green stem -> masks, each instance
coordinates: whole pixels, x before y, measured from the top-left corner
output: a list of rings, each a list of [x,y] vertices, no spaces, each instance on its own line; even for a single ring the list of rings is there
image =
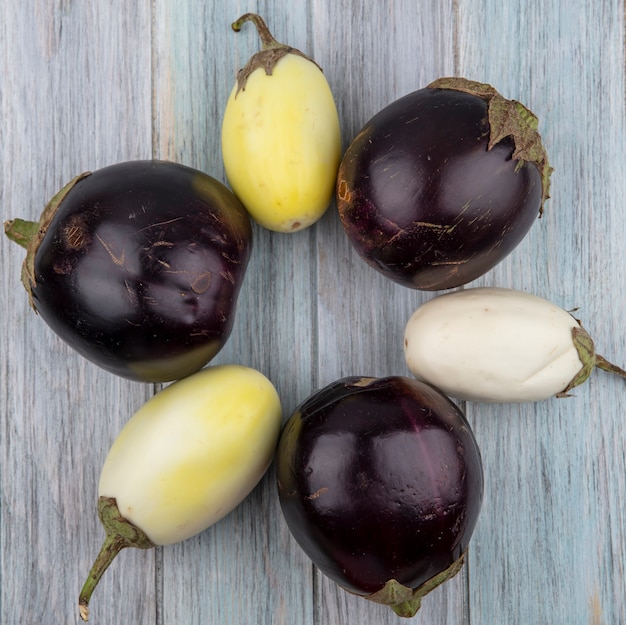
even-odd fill
[[[39,222],[23,220],[24,219],[16,218],[5,222],[4,223],[4,230],[7,237],[12,241],[24,248],[27,249],[30,243],[30,242],[37,233],[39,229]]]
[[[245,90],[246,84],[249,76],[258,68],[262,68],[267,76],[271,76],[278,61],[288,54],[299,56],[313,63],[321,70],[315,62],[300,51],[285,44],[279,42],[275,39],[264,21],[259,15],[252,13],[246,13],[231,24],[232,28],[235,32],[239,32],[245,22],[250,21],[255,25],[262,44],[262,49],[251,57],[247,64],[237,72],[237,88],[236,95]]]
[[[89,616],[89,601],[93,592],[106,570],[121,550],[129,546],[124,538],[118,535],[108,534],[82,588],[79,597],[79,610],[80,616],[83,621],[87,621]]]
[[[270,31],[263,18],[256,14],[252,13],[246,13],[232,23],[232,28],[235,32],[239,32],[245,22],[250,21],[255,25],[264,50],[283,46],[284,44],[279,43],[274,37]]]
[[[115,498],[100,497],[98,503],[98,514],[106,532],[106,538],[82,588],[79,597],[79,612],[82,620],[87,622],[89,615],[89,602],[92,594],[104,573],[121,550],[128,547],[147,549],[155,546],[145,533],[138,527],[121,515]]]
[[[595,359],[595,366],[600,369],[601,369],[610,373],[617,374],[620,378],[626,379],[626,371],[618,366],[610,362],[603,357],[596,354]]]
[[[395,579],[389,580],[382,589],[373,594],[363,597],[368,600],[387,605],[399,616],[405,618],[411,618],[419,611],[423,597],[442,584],[456,575],[463,567],[467,552],[465,552],[446,569],[425,582],[415,590],[401,584]]]

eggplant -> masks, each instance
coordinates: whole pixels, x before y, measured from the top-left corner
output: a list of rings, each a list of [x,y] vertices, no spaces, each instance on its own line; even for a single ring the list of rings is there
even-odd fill
[[[245,22],[250,21],[255,25],[262,43],[262,50],[254,55],[238,73],[224,111],[221,142],[225,173],[230,186],[256,222],[270,230],[285,233],[300,231],[316,223],[325,213],[332,199],[341,155],[341,139],[339,118],[331,89],[320,67],[311,59],[298,50],[275,40],[262,17],[253,13],[245,13],[231,25],[234,31],[239,32]]]
[[[88,620],[90,599],[103,574],[122,549],[130,547],[144,549],[183,541],[209,528],[237,507],[263,478],[273,459],[280,430],[282,411],[280,398],[272,382],[257,370],[237,364],[208,367],[168,386],[145,403],[127,422],[110,449],[100,473],[97,509],[106,534],[104,543],[79,594],[79,614],[84,621]]]
[[[5,234],[28,249],[21,276],[32,306],[54,332],[84,357],[108,371],[129,379],[145,382],[165,382],[182,378],[200,369],[220,351],[232,331],[237,300],[251,253],[252,226],[244,207],[229,189],[212,177],[196,169],[168,161],[140,160],[119,163],[77,176],[50,200],[38,223],[16,219],[5,223]]]
[[[424,290],[442,290],[461,286],[481,276],[501,262],[525,237],[548,199],[551,168],[539,134],[537,117],[519,102],[504,99],[492,86],[460,78],[442,78],[421,89],[400,98],[377,113],[361,130],[346,150],[339,169],[336,192],[338,212],[349,241],[366,262],[391,280],[406,287]]]
[[[315,393],[298,406],[286,423],[280,437],[276,459],[277,488],[281,509],[291,534],[313,562],[327,576],[347,591],[390,606],[399,616],[412,617],[420,607],[423,596],[461,570],[483,499],[483,471],[480,450],[470,426],[458,406],[433,386],[402,376],[342,378]]]
[[[597,353],[593,339],[572,314],[544,298],[528,293],[500,287],[475,287],[438,295],[417,308],[407,322],[404,335],[404,350],[407,367],[416,378],[435,386],[447,395],[460,400],[491,402],[533,402],[555,397],[569,397],[571,390],[586,382],[596,368],[626,378],[626,371]]]

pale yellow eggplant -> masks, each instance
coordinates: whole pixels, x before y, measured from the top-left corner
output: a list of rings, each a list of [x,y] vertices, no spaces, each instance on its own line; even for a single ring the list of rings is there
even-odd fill
[[[280,232],[294,232],[307,228],[320,219],[327,209],[333,196],[341,154],[340,124],[334,99],[329,85],[320,67],[300,52],[275,41],[261,17],[247,13],[232,25],[238,31],[245,21],[252,20],[257,28],[264,46],[239,73],[225,108],[222,126],[222,153],[227,180],[232,189],[254,220],[267,229]]]
[[[208,528],[234,509],[258,484],[272,461],[279,436],[282,414],[280,399],[272,383],[261,372],[239,365],[223,365],[204,369],[167,387],[144,404],[128,421],[111,447],[102,469],[99,485],[98,513],[106,531],[106,539],[80,594],[79,605],[81,617],[87,621],[90,596],[105,570],[118,553],[125,547],[148,548],[182,541]]]

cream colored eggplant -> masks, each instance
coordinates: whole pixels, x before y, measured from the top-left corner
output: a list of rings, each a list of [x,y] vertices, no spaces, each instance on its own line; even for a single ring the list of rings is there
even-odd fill
[[[530,402],[568,394],[571,389],[585,381],[595,366],[626,377],[626,372],[595,353],[593,340],[571,314],[547,300],[528,293],[503,288],[479,287],[443,294],[421,305],[410,318],[405,328],[404,347],[407,366],[415,377],[437,387],[449,396],[459,399],[488,402]]]
[[[89,599],[102,574],[120,550],[130,546],[145,548],[182,541],[208,528],[234,509],[253,490],[265,473],[273,458],[280,430],[282,415],[280,399],[272,383],[261,372],[239,365],[223,365],[208,368],[172,384],[145,403],[126,424],[113,444],[103,466],[99,484],[98,512],[107,534],[105,542],[79,597],[80,616],[87,621]]]
[[[341,154],[341,143],[339,119],[331,89],[320,67],[299,51],[277,42],[258,15],[248,13],[234,23],[233,27],[237,32],[246,20],[254,21],[264,46],[238,74],[236,83],[227,102],[222,123],[222,153],[227,179],[232,189],[254,220],[267,229],[280,232],[294,232],[309,227],[325,213],[333,195]]]

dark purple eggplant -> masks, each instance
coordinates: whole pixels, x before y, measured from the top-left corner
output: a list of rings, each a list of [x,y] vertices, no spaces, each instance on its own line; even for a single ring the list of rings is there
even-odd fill
[[[397,376],[382,378],[350,377],[334,382],[305,400],[288,419],[281,435],[276,458],[278,492],[282,511],[293,537],[322,572],[346,590],[377,602],[387,604],[400,616],[413,616],[420,607],[422,596],[460,571],[482,505],[483,477],[481,454],[472,431],[461,410],[438,390],[417,380]]]
[[[424,290],[440,290],[461,286],[481,276],[498,264],[522,241],[539,215],[549,194],[550,166],[537,129],[538,119],[521,103],[504,99],[492,86],[458,78],[443,78],[390,104],[373,117],[358,134],[344,154],[337,179],[337,204],[342,223],[350,242],[365,261],[390,279],[404,286]]]
[[[252,233],[250,221],[242,205],[226,187],[209,175],[184,165],[163,161],[128,161],[80,175],[65,186],[48,204],[38,223],[13,220],[4,224],[7,235],[28,249],[21,276],[35,310],[61,338],[90,361],[115,374],[138,381],[164,382],[182,378],[200,369],[218,353],[231,333],[238,296],[251,253]]]

